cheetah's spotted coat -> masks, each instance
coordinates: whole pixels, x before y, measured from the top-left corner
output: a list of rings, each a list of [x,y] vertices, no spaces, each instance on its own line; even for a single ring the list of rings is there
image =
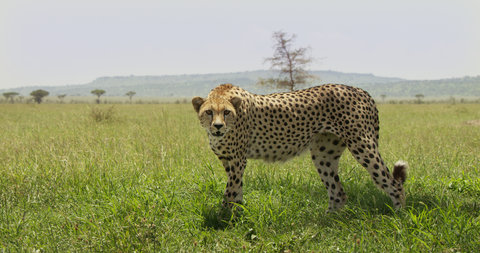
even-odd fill
[[[339,158],[347,147],[357,161],[369,172],[376,185],[391,197],[395,209],[405,205],[405,198],[403,186],[406,176],[407,165],[400,162],[396,164],[392,176],[381,157],[378,148],[379,129],[378,112],[374,102],[368,93],[358,88],[343,85],[329,84],[292,92],[259,95],[253,94],[230,84],[223,84],[213,89],[206,99],[195,97],[192,102],[202,125],[207,130],[211,148],[224,165],[228,177],[228,181],[224,195],[224,204],[231,207],[232,203],[242,201],[243,173],[249,158],[271,161],[284,161],[310,149],[312,160],[327,189],[329,197],[329,210],[340,209],[345,203],[346,197],[338,175]]]

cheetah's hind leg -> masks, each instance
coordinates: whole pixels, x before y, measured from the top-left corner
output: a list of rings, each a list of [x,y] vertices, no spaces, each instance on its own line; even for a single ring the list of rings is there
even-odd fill
[[[408,165],[404,162],[400,161],[396,163],[394,167],[393,176],[391,175],[378,150],[377,142],[363,138],[361,141],[350,143],[348,147],[354,157],[369,173],[376,186],[387,194],[392,199],[394,209],[398,209],[405,206],[405,194],[403,184],[406,179],[406,172]]]

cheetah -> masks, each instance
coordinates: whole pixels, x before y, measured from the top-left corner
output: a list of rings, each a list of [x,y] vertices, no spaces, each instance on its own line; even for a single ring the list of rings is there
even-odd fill
[[[391,198],[395,209],[405,206],[405,196],[403,185],[406,179],[407,164],[401,161],[397,162],[391,175],[378,150],[379,128],[378,111],[372,97],[365,91],[359,88],[338,84],[327,84],[297,91],[262,95],[253,94],[232,84],[222,84],[211,90],[207,98],[193,97],[192,103],[202,126],[207,132],[211,149],[222,163],[227,174],[228,178],[224,195],[223,205],[230,208],[236,203],[243,203],[243,175],[248,159],[262,159],[270,162],[287,160],[309,149],[311,153],[311,158],[327,190],[329,198],[328,212],[337,210],[345,206],[346,198],[338,173],[339,158],[347,147],[354,157],[369,173],[375,184]]]

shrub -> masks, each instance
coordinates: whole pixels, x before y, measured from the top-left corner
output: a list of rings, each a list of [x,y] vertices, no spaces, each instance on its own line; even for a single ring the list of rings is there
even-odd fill
[[[101,107],[95,106],[97,107],[92,107],[91,110],[90,115],[94,121],[99,122],[107,121],[111,121],[115,119],[115,116],[116,112],[114,106],[106,107],[108,108],[102,109]]]

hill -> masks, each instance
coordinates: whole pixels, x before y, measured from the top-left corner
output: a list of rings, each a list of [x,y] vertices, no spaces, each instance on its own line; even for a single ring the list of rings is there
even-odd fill
[[[209,74],[181,75],[146,76],[127,76],[101,77],[89,83],[84,84],[60,86],[37,86],[0,90],[1,93],[8,91],[14,91],[26,96],[34,89],[45,89],[52,95],[65,94],[75,96],[91,96],[90,91],[94,89],[103,89],[107,91],[106,96],[122,96],[129,91],[135,91],[138,96],[175,97],[190,97],[199,95],[203,96],[207,94],[209,90],[221,83],[231,83],[242,87],[254,93],[263,94],[274,92],[266,87],[260,87],[255,84],[259,78],[265,78],[275,76],[275,72],[263,70],[231,73]],[[426,97],[447,97],[451,96],[474,97],[480,96],[480,76],[434,80],[407,80],[399,78],[380,77],[369,74],[347,73],[332,71],[313,71],[312,73],[319,77],[319,81],[311,86],[326,83],[341,83],[360,87],[370,92],[375,98],[383,94],[389,97],[406,97],[410,98],[418,94],[422,94]]]
[[[387,95],[388,97],[407,98],[411,98],[418,94],[422,94],[426,97],[434,98],[445,97],[474,97],[472,98],[480,97],[480,76],[472,77],[455,78],[434,80],[407,80],[389,83],[379,84],[361,84],[360,87],[368,91],[372,96],[377,97],[383,94]]]

